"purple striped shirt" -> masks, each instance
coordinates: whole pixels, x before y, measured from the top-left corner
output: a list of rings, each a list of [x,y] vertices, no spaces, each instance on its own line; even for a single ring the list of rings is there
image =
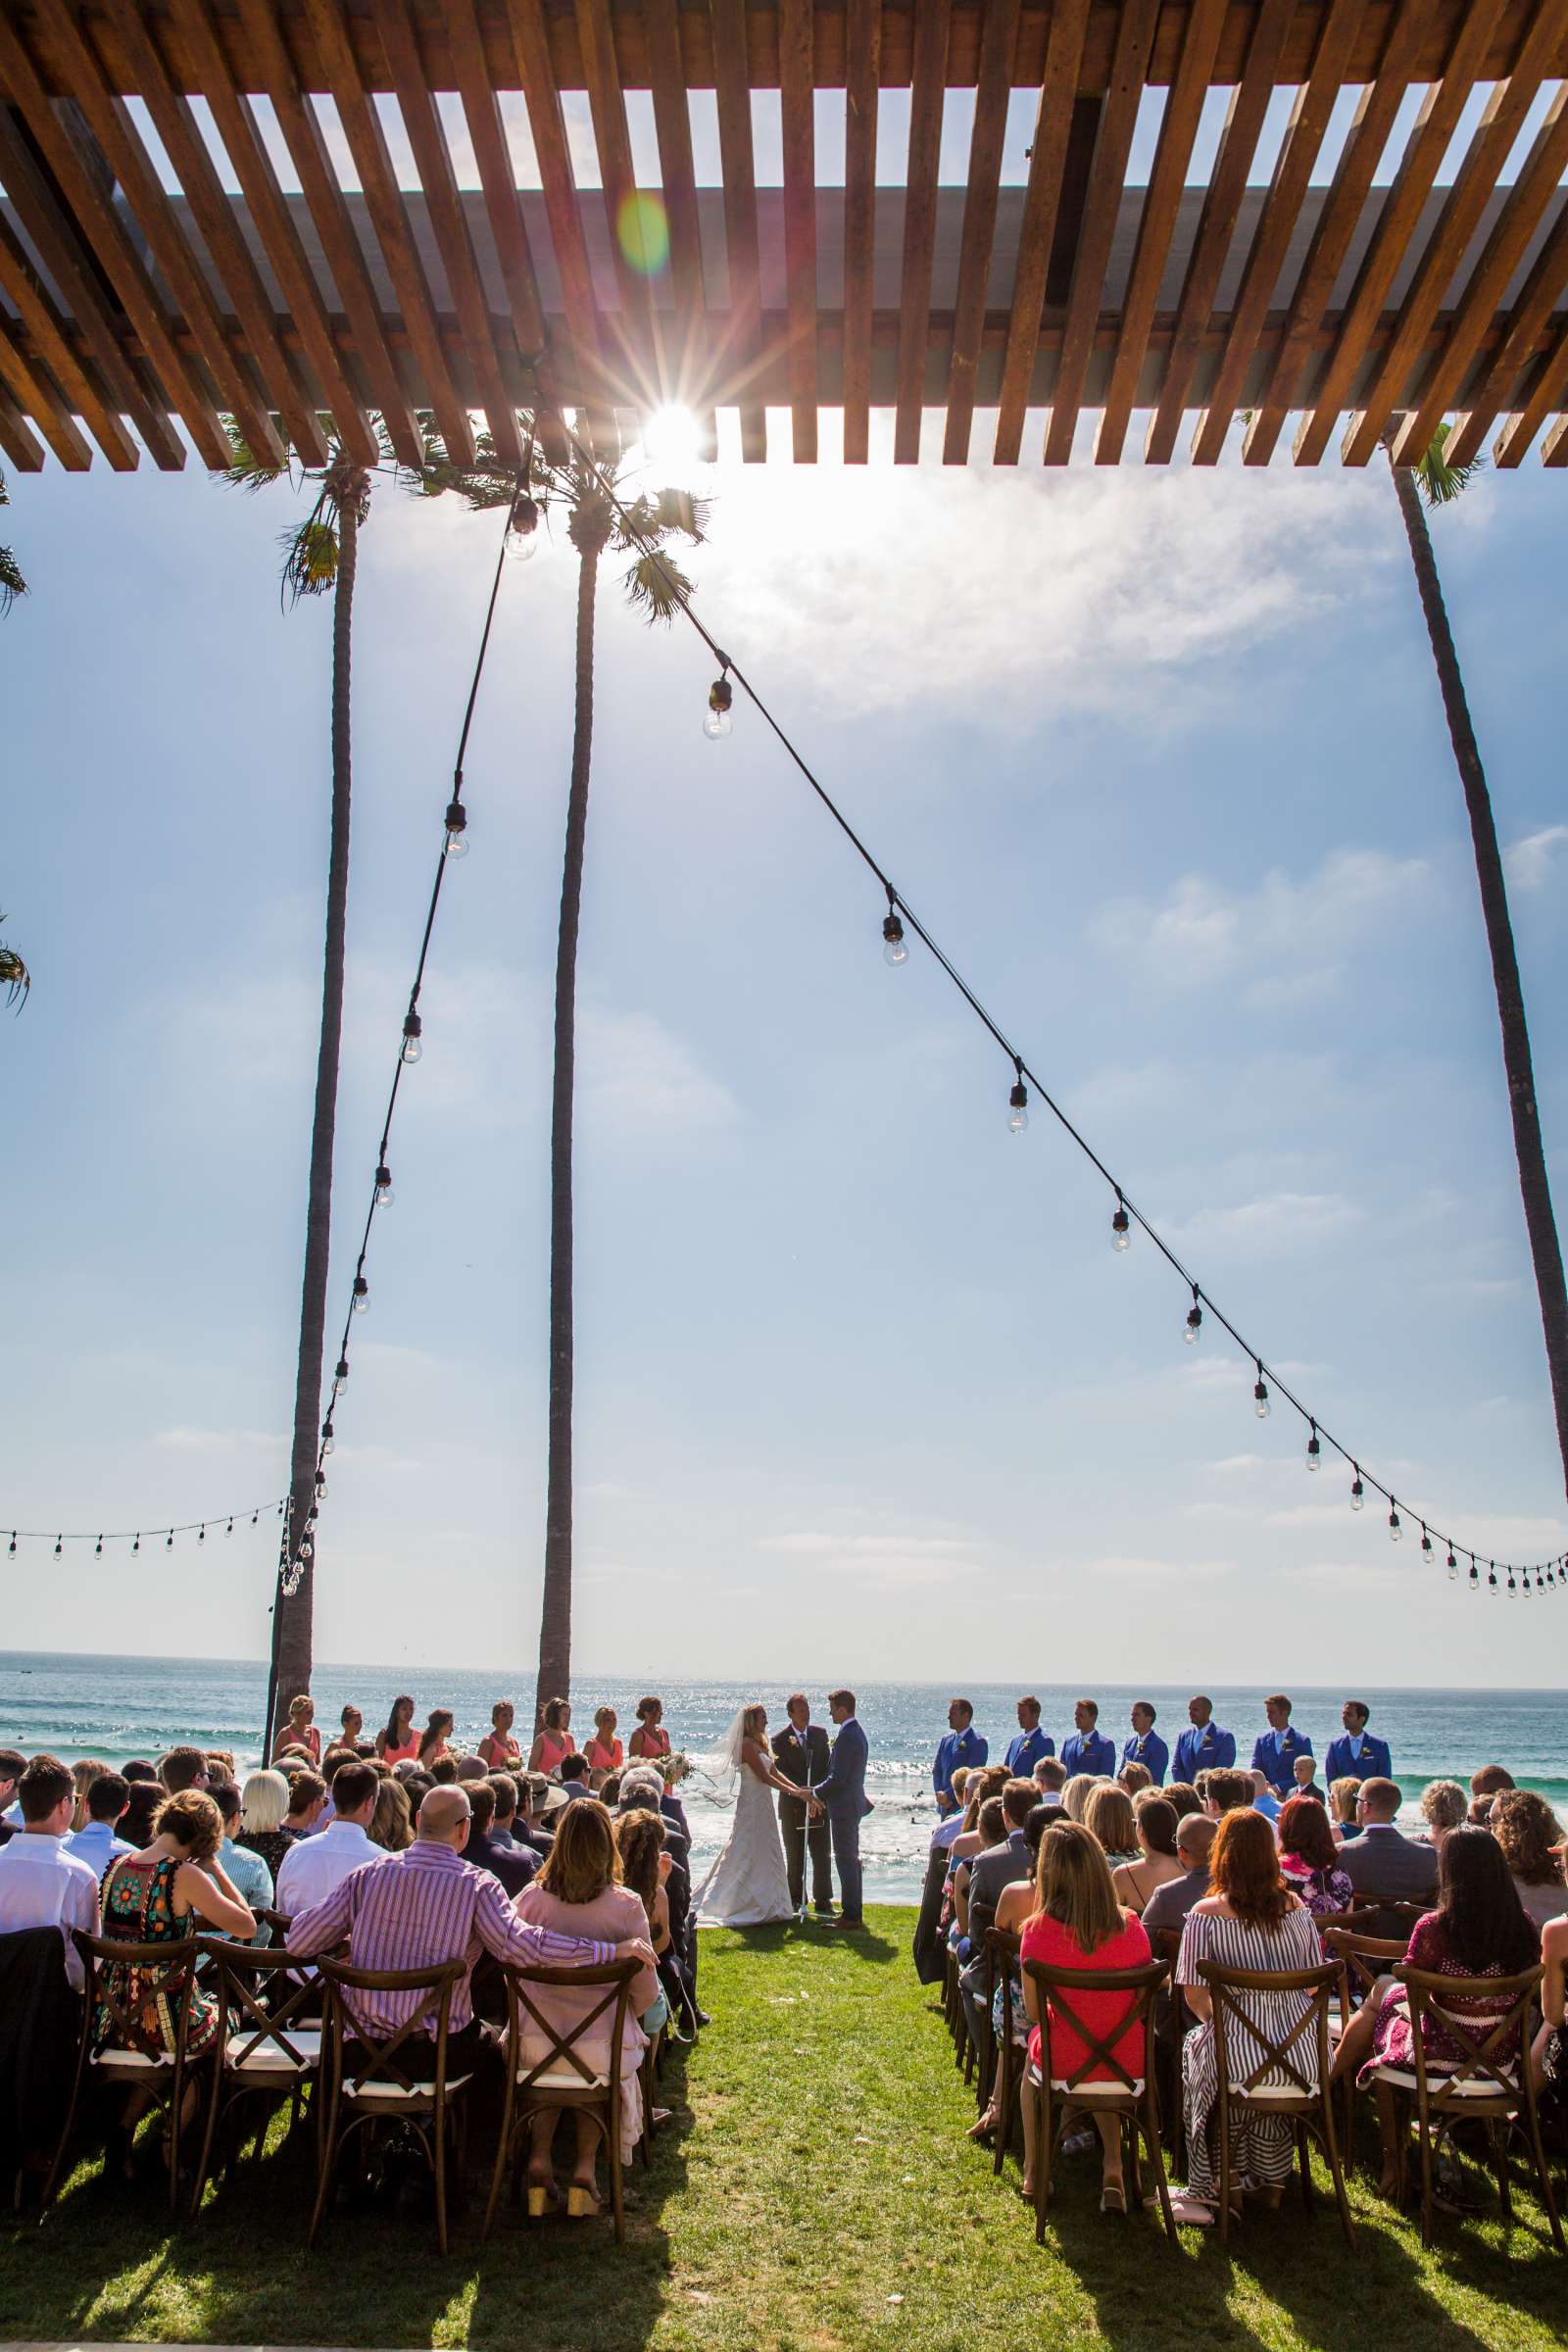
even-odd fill
[[[462,1956],[467,1971],[451,1998],[450,2031],[461,2032],[471,2020],[470,1973],[483,1948],[500,1960],[526,1966],[602,1965],[614,1960],[615,1946],[569,1936],[518,1920],[495,1876],[466,1863],[450,1845],[418,1838],[409,1848],[358,1867],[326,1898],[291,1921],[286,1948],[302,1957],[332,1951],[347,1939],[351,1967],[371,1972],[427,1971]],[[377,2039],[385,2039],[417,2012],[427,1995],[409,1991],[345,1994],[350,2016]]]

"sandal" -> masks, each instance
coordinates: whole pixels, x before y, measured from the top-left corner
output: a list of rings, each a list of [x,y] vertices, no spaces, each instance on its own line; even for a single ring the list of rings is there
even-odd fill
[[[1217,2218],[1214,2209],[1200,2200],[1182,2192],[1171,2195],[1170,2204],[1172,2217],[1178,2226],[1204,2229],[1214,2228]]]
[[[1101,2214],[1115,2214],[1125,2216],[1127,2210],[1124,2185],[1120,2181],[1103,2183],[1100,2205]]]

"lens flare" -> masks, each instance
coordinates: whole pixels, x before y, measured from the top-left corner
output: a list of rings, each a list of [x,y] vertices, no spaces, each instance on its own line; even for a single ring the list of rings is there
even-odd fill
[[[621,252],[629,265],[644,275],[654,276],[665,267],[669,249],[669,234],[666,214],[662,198],[655,192],[635,191],[623,200],[617,212],[616,228]]]

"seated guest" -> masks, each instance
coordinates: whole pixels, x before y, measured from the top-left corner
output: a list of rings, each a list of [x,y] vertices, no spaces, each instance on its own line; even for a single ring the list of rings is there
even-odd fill
[[[963,1827],[963,1813],[957,1810],[940,1819],[930,1836],[922,1894],[911,1949],[919,1982],[926,1984],[941,1982],[944,1972],[942,1919],[947,1892],[949,1848]],[[967,1768],[958,1766],[953,1776],[953,1789],[961,1806],[968,1778]]]
[[[1437,1907],[1417,1922],[1404,1956],[1406,1965],[1422,1972],[1466,1978],[1508,1977],[1534,1967],[1539,1955],[1537,1932],[1514,1897],[1507,1865],[1494,1839],[1487,1832],[1467,1826],[1449,1833],[1438,1857]],[[1354,2069],[1363,2083],[1382,2066],[1409,2072],[1414,2067],[1414,2044],[1407,1990],[1391,1976],[1381,1978],[1342,2035],[1333,2070],[1336,2081]],[[1382,2194],[1396,2193],[1398,2149],[1404,2130],[1391,2085],[1375,2083],[1384,2151]],[[1423,2020],[1424,2062],[1429,2076],[1449,2075],[1465,2063],[1465,2053],[1430,2015]],[[1485,1997],[1450,2001],[1451,2013],[1468,2021],[1465,2030],[1480,2043],[1507,2010],[1504,1999]],[[1500,2049],[1492,2054],[1505,2064],[1510,2054]]]
[[[93,1781],[109,1772],[108,1764],[100,1760],[83,1759],[73,1764],[71,1768],[74,1786],[74,1808],[71,1829],[73,1835],[85,1826],[88,1818],[86,1803],[87,1795]]]
[[[387,1776],[379,1781],[376,1802],[368,1833],[371,1841],[380,1851],[403,1852],[413,1841],[413,1818],[408,1787],[394,1776]]]
[[[1361,1784],[1355,1778],[1342,1778],[1331,1781],[1329,1788],[1329,1807],[1332,1831],[1337,1843],[1343,1843],[1347,1838],[1356,1835],[1358,1830],[1356,1807]]]
[[[1139,1848],[1132,1802],[1126,1791],[1113,1782],[1093,1785],[1083,1817],[1083,1824],[1098,1839],[1111,1869],[1138,1862]]]
[[[495,1843],[504,1850],[517,1850],[516,1841],[513,1834],[518,1800],[516,1780],[511,1771],[503,1769],[487,1776],[496,1801],[490,1834]]]
[[[564,1758],[574,1752],[570,1732],[570,1706],[568,1701],[558,1697],[546,1701],[541,1713],[539,1731],[533,1742],[528,1761],[528,1772],[542,1774],[549,1778],[558,1778]]]
[[[1080,1824],[1084,1823],[1090,1798],[1097,1787],[1110,1785],[1103,1776],[1094,1777],[1081,1773],[1068,1778],[1062,1789],[1063,1809],[1067,1817]]]
[[[464,1784],[470,1807],[470,1831],[465,1853],[466,1861],[496,1877],[509,1896],[515,1896],[531,1882],[539,1865],[536,1857],[527,1849],[518,1847],[509,1839],[503,1846],[492,1834],[496,1805],[496,1782],[488,1779]]]
[[[709,2021],[696,2000],[698,1944],[693,1908],[689,1835],[670,1819],[662,1777],[657,1765],[636,1765],[623,1774],[617,1812],[621,1820],[640,1810],[657,1813],[664,1828],[663,1857],[670,1866],[662,1878],[670,1929],[670,1948],[660,1957],[660,1973],[673,2012],[680,2014],[696,2029]],[[565,1807],[561,1790],[551,1792]]]
[[[17,1798],[18,1784],[28,1760],[22,1752],[13,1748],[0,1749],[0,1845],[4,1844],[21,1825],[20,1807]]]
[[[560,1813],[567,1801],[564,1791],[542,1775],[530,1773],[518,1779],[518,1806],[514,1827],[514,1841],[530,1846],[540,1860],[548,1853]],[[623,1780],[622,1796],[627,1786]]]
[[[423,1776],[431,1786],[449,1787],[457,1785],[460,1779],[460,1759],[450,1751],[433,1759]]]
[[[419,1739],[413,1722],[416,1702],[411,1695],[402,1694],[394,1698],[387,1725],[377,1736],[374,1744],[377,1757],[388,1766],[416,1762],[418,1756]]]
[[[158,1778],[166,1793],[177,1793],[190,1788],[205,1788],[209,1779],[208,1759],[204,1751],[192,1745],[178,1745],[167,1752],[158,1763]]]
[[[249,1906],[221,1867],[222,1821],[218,1805],[207,1792],[191,1788],[167,1797],[159,1810],[152,1845],[111,1864],[102,1890],[103,1937],[109,1941],[177,1944],[206,1927],[235,1940],[250,1942],[257,1927]],[[173,2005],[162,1996],[139,1963],[110,1962],[105,1972],[105,1991],[129,2020],[134,2038],[128,2045],[120,2038],[122,2029],[108,2002],[100,2003],[93,2027],[94,2043],[99,2049],[132,2047],[153,2058],[172,2053],[178,2021]],[[185,2045],[187,2060],[203,2055],[217,2040],[219,2022],[216,1998],[197,1980],[191,1990]]]
[[[250,1774],[242,1788],[241,1831],[236,1843],[259,1855],[267,1864],[275,1882],[285,1854],[295,1840],[293,1832],[284,1826],[290,1799],[289,1784],[281,1773],[269,1769]]]
[[[1199,1963],[1210,1960],[1234,1969],[1265,1973],[1298,1972],[1321,1966],[1321,1949],[1313,1919],[1282,1878],[1271,1825],[1252,1808],[1227,1811],[1215,1837],[1209,1863],[1212,1891],[1192,1908],[1183,1930],[1175,1979],[1199,2024],[1181,2045],[1189,2174],[1187,2190],[1173,2201],[1177,2221],[1201,2228],[1212,2224],[1219,2191],[1209,2144],[1209,2126],[1219,2086],[1212,1994],[1199,1976]],[[1297,2126],[1287,2117],[1233,2110],[1232,2178],[1255,2186],[1276,2205],[1293,2169]],[[1309,1995],[1252,1991],[1235,1995],[1241,2014],[1227,2006],[1227,2052],[1233,2080],[1244,2080],[1263,2054],[1248,2026],[1255,2024],[1275,2041],[1308,2010]],[[1313,2045],[1303,2034],[1291,2046],[1304,2073],[1314,2064]]]
[[[1563,1834],[1552,1808],[1533,1789],[1514,1789],[1494,1796],[1489,1827],[1501,1851],[1522,1905],[1538,1929],[1568,1912],[1568,1886],[1563,1876]]]
[[[1497,1794],[1513,1790],[1516,1786],[1513,1776],[1501,1765],[1488,1765],[1480,1768],[1472,1775],[1470,1786],[1472,1799],[1469,1818],[1472,1823],[1485,1826],[1490,1818],[1493,1798]]]
[[[1036,1792],[1032,1779],[1008,1779],[998,1799],[989,1800],[1001,1807],[1003,1836],[999,1843],[970,1862],[965,1921],[971,1945],[978,1946],[994,1921],[1003,1888],[1030,1876],[1033,1857],[1025,1828],[1037,1804]]]
[[[1031,1777],[1039,1793],[1038,1803],[1050,1811],[1062,1810],[1066,1774],[1065,1766],[1055,1756],[1047,1756],[1040,1759],[1033,1768]]]
[[[1135,1798],[1141,1793],[1152,1789],[1154,1783],[1148,1766],[1136,1760],[1123,1762],[1116,1776],[1116,1783],[1130,1798]]]
[[[948,1938],[960,1959],[967,1961],[971,1952],[968,1898],[973,1869],[995,1851],[1005,1847],[1008,1837],[1008,1826],[1001,1795],[984,1798],[979,1806],[972,1845],[966,1853],[956,1851],[969,1840],[956,1840],[953,1880],[954,1914]]]
[[[623,1885],[642,1900],[651,1943],[661,1969],[672,1946],[667,1888],[672,1862],[665,1843],[665,1825],[660,1814],[647,1808],[637,1808],[613,1821],[613,1831]],[[662,1983],[652,2006],[639,2017],[643,2032],[652,2037],[669,2022],[669,2004]]]
[[[490,1731],[478,1742],[478,1755],[489,1772],[510,1771],[521,1763],[521,1746],[513,1735],[514,1708],[512,1702],[503,1700],[493,1705]]]
[[[487,1767],[478,1755],[466,1755],[456,1756],[453,1777],[456,1782],[464,1785],[488,1777]]]
[[[314,1722],[314,1700],[303,1692],[289,1701],[287,1722],[274,1743],[273,1761],[280,1761],[289,1754],[298,1754],[313,1767],[320,1762],[321,1751],[320,1735]]]
[[[122,1768],[122,1777],[133,1786],[138,1782],[159,1782],[158,1768],[149,1760],[136,1758],[127,1761]]]
[[[635,1983],[621,2055],[621,2157],[629,2162],[643,2128],[639,2069],[647,2038],[637,2021],[653,2007],[660,1989],[642,1899],[620,1883],[621,1869],[609,1813],[590,1793],[564,1813],[553,1847],[533,1884],[516,1898],[515,1913],[519,1923],[633,1947],[644,1964]],[[598,2134],[590,2115],[575,2110],[576,2159],[567,2198],[567,2212],[575,2217],[598,2210],[595,2166]],[[548,2109],[533,2118],[528,2179],[530,2212],[540,2213],[555,2189],[551,2151],[560,2113]],[[529,1994],[547,2021],[561,2034],[601,2005],[602,1993],[534,1985]],[[612,2010],[607,2008],[583,2039],[572,2045],[576,2057],[603,2072],[610,2063]],[[532,2019],[524,2018],[519,2059],[528,2066],[549,2056],[549,2044]]]
[[[1259,1768],[1253,1768],[1250,1776],[1252,1787],[1251,1807],[1272,1823],[1277,1822],[1283,1800],[1271,1785],[1266,1774]]]
[[[1203,1811],[1202,1799],[1194,1786],[1179,1781],[1167,1784],[1162,1793],[1164,1797],[1172,1806],[1180,1820],[1192,1815],[1201,1815]]]
[[[1437,1882],[1436,1856],[1431,1846],[1404,1836],[1395,1825],[1403,1797],[1398,1786],[1384,1777],[1363,1780],[1356,1803],[1359,1834],[1340,1846],[1339,1863],[1357,1894],[1383,1901],[1427,1900]]]
[[[1122,1761],[1124,1765],[1136,1763],[1146,1767],[1153,1786],[1162,1787],[1169,1763],[1168,1745],[1153,1730],[1157,1712],[1150,1702],[1142,1700],[1133,1704],[1131,1712],[1132,1735],[1123,1746]]]
[[[288,1806],[283,1826],[292,1840],[308,1838],[318,1829],[327,1794],[325,1784],[318,1773],[302,1768],[287,1776],[289,1785]],[[276,1875],[281,1882],[281,1866]]]
[[[957,1807],[952,1786],[954,1773],[960,1764],[972,1772],[988,1762],[988,1741],[973,1730],[973,1706],[967,1698],[954,1697],[948,1712],[949,1730],[938,1742],[932,1770],[932,1782],[939,1812],[949,1814]]]
[[[79,1991],[84,1982],[81,1961],[71,1938],[73,1930],[99,1933],[99,1885],[89,1863],[65,1849],[74,1803],[74,1790],[70,1770],[56,1758],[44,1753],[24,1764],[17,1783],[23,1825],[0,1848],[0,1936],[45,1927],[59,1928],[64,1943],[64,1966],[71,1984]]]
[[[1532,2065],[1538,2091],[1544,2097],[1554,2115],[1560,2119],[1568,2109],[1568,1917],[1548,1921],[1542,1933],[1541,1957],[1544,1968],[1541,1992],[1542,2023],[1532,2049]]]
[[[999,1898],[993,1925],[996,1930],[1018,1937],[1037,1905],[1035,1882],[1041,1841],[1048,1828],[1064,1817],[1061,1808],[1036,1804],[1024,1827],[1030,1861],[1028,1875],[1005,1886]],[[1023,1997],[1020,1972],[1014,1971],[1009,1979],[1010,2016],[1004,2017],[1003,1984],[999,1971],[992,1991],[992,2032],[998,2043],[1008,2031],[1017,2051],[1027,2050],[1031,2028]],[[1001,2069],[996,2071],[991,2098],[967,2135],[973,2140],[989,2140],[1001,2122]]]
[[[448,1742],[456,1720],[451,1710],[436,1709],[431,1711],[426,1725],[418,1740],[416,1760],[420,1767],[433,1773],[437,1766],[451,1761],[455,1770],[456,1754]]]
[[[658,1762],[671,1753],[670,1736],[662,1727],[662,1702],[657,1695],[648,1695],[639,1700],[635,1712],[637,1723],[629,1738],[628,1752],[633,1759]]]
[[[275,1900],[274,1881],[263,1857],[236,1842],[241,1823],[242,1806],[239,1788],[231,1782],[218,1782],[209,1791],[218,1807],[223,1829],[218,1855],[225,1874],[255,1915],[274,1907]],[[270,1941],[270,1929],[264,1923],[258,1927],[254,1941],[261,1946]]]
[[[1205,1812],[1210,1819],[1217,1821],[1232,1811],[1252,1807],[1255,1790],[1252,1774],[1243,1771],[1214,1770],[1205,1774],[1202,1792]]]
[[[380,1778],[373,1763],[355,1760],[340,1765],[332,1783],[333,1818],[318,1835],[299,1835],[284,1854],[276,1879],[276,1908],[290,1919],[324,1902],[342,1879],[365,1864],[381,1860],[381,1850],[368,1836],[380,1790]],[[297,1829],[301,1815],[291,1809],[288,1825]],[[294,1804],[298,1809],[301,1795],[296,1785]]]
[[[1112,1865],[1112,1883],[1118,1903],[1143,1915],[1157,1889],[1185,1875],[1177,1851],[1178,1816],[1164,1796],[1151,1791],[1132,1807],[1140,1860]],[[1095,1828],[1092,1815],[1088,1827]]]
[[[116,1834],[118,1826],[129,1807],[130,1788],[122,1775],[104,1769],[88,1788],[86,1803],[86,1821],[66,1839],[66,1849],[92,1868],[96,1880],[100,1880],[110,1861],[120,1854],[137,1850],[133,1842]]]
[[[1067,1969],[1111,1971],[1147,1965],[1151,1955],[1148,1936],[1139,1920],[1117,1904],[1107,1865],[1098,1839],[1080,1825],[1060,1821],[1048,1826],[1041,1839],[1036,1886],[1038,1908],[1021,1929],[1021,1960]],[[1028,2050],[1032,2069],[1049,2063],[1053,2081],[1066,2081],[1082,2067],[1089,2051],[1075,2026],[1048,2002],[1050,2032],[1049,2054],[1042,2048],[1041,1987],[1026,1975],[1023,1985],[1024,2006],[1035,2028]],[[1125,2212],[1119,2119],[1094,2112],[1102,2147],[1102,2212]],[[1108,2034],[1130,2005],[1126,1994],[1076,1990],[1064,1996],[1072,2013],[1092,2034]],[[1025,2195],[1033,2196],[1036,2162],[1034,2103],[1026,2084],[1023,2105],[1025,2132]],[[1114,2059],[1136,2077],[1143,2061],[1143,2034],[1129,2028],[1111,2047]],[[1085,2082],[1116,2079],[1102,2062],[1091,2069]]]
[[[624,1761],[622,1743],[616,1736],[617,1718],[615,1710],[607,1705],[595,1710],[595,1732],[585,1744],[584,1757],[588,1767],[591,1788],[597,1789],[611,1773],[618,1773]]]
[[[1313,1798],[1327,1813],[1328,1800],[1324,1791],[1317,1783],[1315,1762],[1311,1757],[1301,1756],[1297,1759],[1295,1767],[1296,1793]]]
[[[1019,1699],[1015,1704],[1019,1730],[1007,1747],[1005,1761],[1009,1773],[1018,1778],[1031,1777],[1041,1759],[1054,1759],[1054,1743],[1041,1727],[1042,1708],[1038,1697],[1031,1695]]]
[[[1117,1760],[1113,1741],[1098,1733],[1099,1702],[1085,1698],[1078,1701],[1074,1709],[1075,1731],[1062,1742],[1061,1757],[1069,1783],[1078,1776],[1110,1778],[1115,1772]]]
[[[1288,1799],[1280,1812],[1277,1831],[1281,1872],[1287,1885],[1316,1919],[1350,1910],[1355,1890],[1340,1864],[1340,1848],[1336,1846],[1326,1812],[1316,1797],[1301,1794]]]
[[[117,1826],[117,1834],[123,1841],[138,1850],[144,1849],[152,1840],[154,1819],[168,1791],[156,1777],[149,1781],[129,1781],[127,1808]]]
[[[1190,1700],[1188,1708],[1189,1728],[1178,1735],[1174,1758],[1175,1779],[1185,1784],[1196,1786],[1200,1771],[1234,1768],[1236,1760],[1235,1735],[1214,1723],[1211,1700],[1205,1695],[1196,1695]]]
[[[560,1771],[560,1782],[564,1792],[568,1799],[585,1798],[593,1794],[589,1777],[590,1769],[585,1755],[574,1752],[563,1759]]]
[[[967,1798],[967,1786],[970,1776],[968,1768],[959,1765],[954,1773],[952,1787],[958,1808],[940,1819],[931,1834],[928,1851],[945,1855],[964,1826],[964,1808]]]
[[[1343,1733],[1330,1742],[1324,1763],[1325,1778],[1329,1781],[1343,1777],[1391,1779],[1392,1775],[1391,1751],[1387,1742],[1366,1733],[1371,1711],[1363,1701],[1354,1698],[1346,1700],[1342,1710]]]
[[[1449,1780],[1430,1782],[1422,1791],[1420,1807],[1426,1825],[1426,1842],[1439,1852],[1447,1834],[1466,1823],[1469,1799],[1459,1783]]]
[[[1261,1771],[1271,1789],[1282,1799],[1294,1791],[1294,1762],[1299,1754],[1312,1755],[1311,1740],[1291,1724],[1292,1703],[1289,1697],[1276,1692],[1265,1700],[1265,1712],[1270,1729],[1255,1741],[1251,1764],[1253,1771]]]
[[[1144,1924],[1152,1938],[1158,1931],[1180,1931],[1190,1910],[1209,1892],[1209,1858],[1218,1825],[1202,1812],[1183,1816],[1176,1825],[1175,1841],[1180,1874],[1157,1887],[1142,1913]]]

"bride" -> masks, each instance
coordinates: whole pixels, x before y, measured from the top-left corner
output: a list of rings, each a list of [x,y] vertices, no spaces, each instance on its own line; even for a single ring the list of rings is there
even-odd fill
[[[730,1834],[695,1899],[699,1926],[751,1927],[789,1921],[796,1916],[790,1897],[783,1845],[770,1790],[799,1798],[801,1790],[777,1772],[766,1743],[766,1713],[760,1703],[742,1708],[731,1723],[720,1756],[722,1764],[739,1782],[736,1807]]]

